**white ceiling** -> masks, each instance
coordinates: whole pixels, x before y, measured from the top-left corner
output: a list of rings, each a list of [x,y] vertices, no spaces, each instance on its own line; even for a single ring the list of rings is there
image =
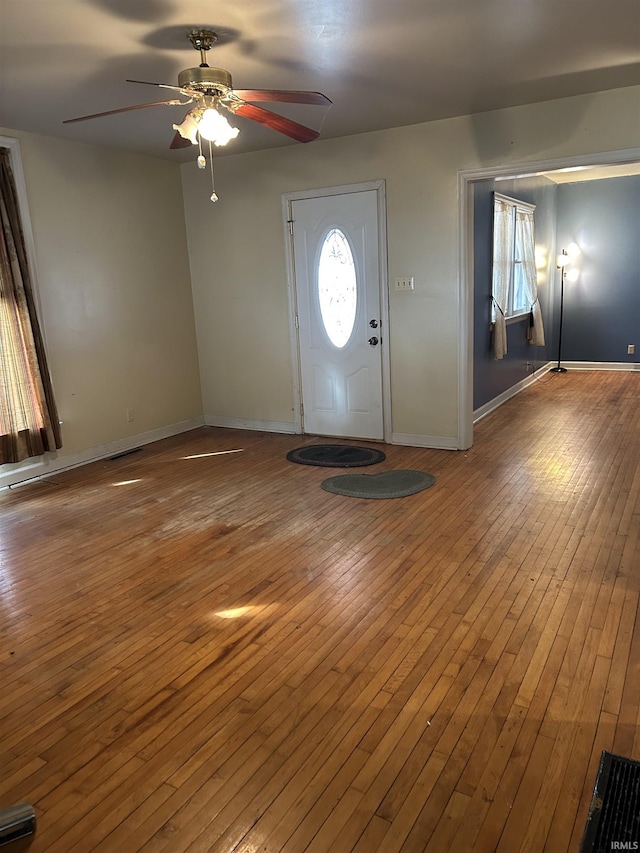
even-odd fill
[[[105,144],[181,162],[194,156],[191,148],[171,152],[172,123],[181,121],[185,108],[160,106],[63,126],[63,119],[171,97],[165,90],[126,82],[126,78],[175,84],[179,70],[199,64],[199,56],[185,38],[189,30],[206,26],[219,33],[219,42],[208,54],[208,64],[228,69],[237,88],[305,89],[324,92],[333,102],[331,109],[305,106],[271,107],[317,129],[323,121],[321,137],[336,137],[640,83],[640,3],[636,0],[220,0],[216,4],[194,0],[0,0],[0,126],[86,142]],[[234,118],[241,135],[229,144],[228,154],[297,143],[239,116]]]
[[[640,163],[637,162],[633,163],[629,163],[592,167],[580,166],[564,169],[560,169],[553,172],[540,173],[557,184],[572,183],[620,177],[626,177],[640,174]]]

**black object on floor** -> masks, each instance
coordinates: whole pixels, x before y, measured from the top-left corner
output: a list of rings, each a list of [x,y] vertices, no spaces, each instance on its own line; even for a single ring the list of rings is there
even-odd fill
[[[127,456],[141,451],[142,449],[141,447],[137,447],[129,450],[126,450],[111,457],[107,457],[109,461],[115,461]]]
[[[640,762],[603,751],[599,767],[580,853],[604,853],[613,850],[640,850]]]
[[[35,836],[37,823],[35,811],[29,803],[22,803],[5,809],[0,810],[0,847],[6,847],[8,853],[26,850]]]
[[[315,444],[294,449],[287,453],[287,459],[292,462],[302,464],[326,467],[342,467],[346,468],[372,465],[382,461],[386,458],[384,452],[372,448],[348,445],[332,444]]]

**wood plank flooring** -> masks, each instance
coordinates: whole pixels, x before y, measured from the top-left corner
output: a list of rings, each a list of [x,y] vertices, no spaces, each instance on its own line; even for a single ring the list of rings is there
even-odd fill
[[[39,817],[32,853],[198,851],[210,853],[409,853],[461,851],[556,853],[578,850],[602,749],[640,759],[640,373],[574,372],[546,377],[476,425],[474,447],[466,453],[385,446],[386,460],[361,474],[402,467],[429,471],[438,479],[431,489],[398,501],[351,499],[321,491],[321,480],[344,471],[287,463],[286,451],[316,438],[205,428],[156,443],[117,460],[105,460],[0,493],[0,808],[30,801]]]

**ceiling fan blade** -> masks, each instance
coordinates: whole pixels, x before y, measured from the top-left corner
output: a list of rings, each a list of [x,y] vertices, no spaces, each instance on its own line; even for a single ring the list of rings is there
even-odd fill
[[[236,105],[234,104],[230,108],[233,113],[260,123],[288,136],[297,141],[306,143],[314,140],[319,136],[319,132],[304,126],[292,120],[279,115],[252,104],[244,103]]]
[[[186,90],[179,87],[168,84],[154,82],[135,80],[127,79],[126,82],[136,83],[145,85],[149,85],[163,88],[179,92],[188,97],[191,97],[190,93]]]
[[[333,102],[323,94],[318,92],[287,90],[253,89],[234,89],[233,92],[236,96],[246,101],[269,102],[280,102],[308,104],[330,106]]]
[[[176,99],[163,101],[134,105],[84,116],[62,121],[64,124],[78,122],[96,118],[130,111],[160,105],[186,105],[182,101]]]

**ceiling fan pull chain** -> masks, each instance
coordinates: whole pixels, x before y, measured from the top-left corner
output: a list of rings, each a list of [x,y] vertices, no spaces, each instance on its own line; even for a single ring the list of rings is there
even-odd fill
[[[212,193],[209,199],[214,203],[218,201],[218,196],[215,190],[214,170],[212,152],[211,146],[212,144],[210,139],[209,142],[209,155],[211,175],[212,189]]]
[[[198,169],[204,169],[206,165],[206,160],[202,152],[202,141],[199,132],[198,135],[199,155],[197,159]]]

